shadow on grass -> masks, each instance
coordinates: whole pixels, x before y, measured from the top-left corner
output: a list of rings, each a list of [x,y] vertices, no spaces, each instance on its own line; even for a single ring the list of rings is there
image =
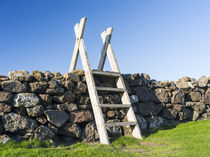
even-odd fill
[[[148,129],[143,130],[142,133],[143,139],[144,137],[148,137],[153,134],[154,134],[160,130],[168,130],[176,128],[176,125],[172,125],[170,126],[165,126],[160,128]]]

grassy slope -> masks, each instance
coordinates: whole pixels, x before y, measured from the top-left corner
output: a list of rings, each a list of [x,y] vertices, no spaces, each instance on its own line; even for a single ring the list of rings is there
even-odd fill
[[[69,147],[53,148],[49,148],[50,144],[49,141],[44,142],[34,141],[28,141],[20,143],[9,142],[8,144],[4,145],[0,145],[0,156],[4,157],[14,157],[18,156],[25,157],[42,157],[51,156],[49,157],[75,156],[88,157],[86,156],[111,157],[119,156],[121,157],[140,156],[169,157],[177,156],[184,157],[197,157],[195,156],[204,157],[210,157],[210,120],[204,120],[197,122],[192,122],[181,124],[173,128],[163,128],[158,130],[156,129],[149,132],[144,132],[144,140],[142,141],[129,137],[121,137],[117,138],[112,141],[112,145],[109,146],[97,144],[90,144],[80,143],[73,145]],[[47,146],[48,148],[42,148]]]

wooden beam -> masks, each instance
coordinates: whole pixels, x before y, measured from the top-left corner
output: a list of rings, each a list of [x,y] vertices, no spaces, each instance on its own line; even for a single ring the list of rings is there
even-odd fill
[[[75,45],[74,48],[71,62],[69,70],[69,72],[73,72],[71,71],[75,70],[78,58],[79,50],[80,41],[83,37],[85,27],[87,18],[85,17],[81,19],[80,22],[81,23],[77,23],[74,28],[76,39]]]

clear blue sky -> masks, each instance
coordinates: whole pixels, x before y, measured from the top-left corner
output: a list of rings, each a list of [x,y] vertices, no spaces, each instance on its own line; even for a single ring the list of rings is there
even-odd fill
[[[68,71],[69,66],[75,41],[75,37],[73,29],[74,26],[82,17],[87,16],[87,22],[84,39],[92,68],[96,68],[99,58],[102,44],[100,33],[108,27],[113,26],[114,30],[112,40],[112,45],[122,73],[145,73],[149,74],[151,78],[158,80],[175,80],[186,75],[191,77],[198,78],[203,75],[210,76],[210,0],[103,0],[0,0],[0,74],[6,74],[12,70],[27,70],[30,72],[37,69],[42,71],[49,70],[53,72],[58,71],[64,73]]]

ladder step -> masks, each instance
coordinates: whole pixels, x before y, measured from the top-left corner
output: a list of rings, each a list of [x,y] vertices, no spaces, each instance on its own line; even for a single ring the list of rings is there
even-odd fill
[[[105,87],[97,87],[95,88],[99,91],[113,92],[125,92],[125,89],[121,88],[117,88]]]
[[[100,107],[104,107],[113,108],[129,108],[132,106],[129,104],[99,104]]]
[[[95,75],[105,76],[114,77],[120,77],[121,75],[121,74],[117,72],[105,71],[92,70],[92,73]]]
[[[137,122],[117,122],[113,123],[105,123],[105,126],[108,127],[122,126],[133,126],[137,124]]]

